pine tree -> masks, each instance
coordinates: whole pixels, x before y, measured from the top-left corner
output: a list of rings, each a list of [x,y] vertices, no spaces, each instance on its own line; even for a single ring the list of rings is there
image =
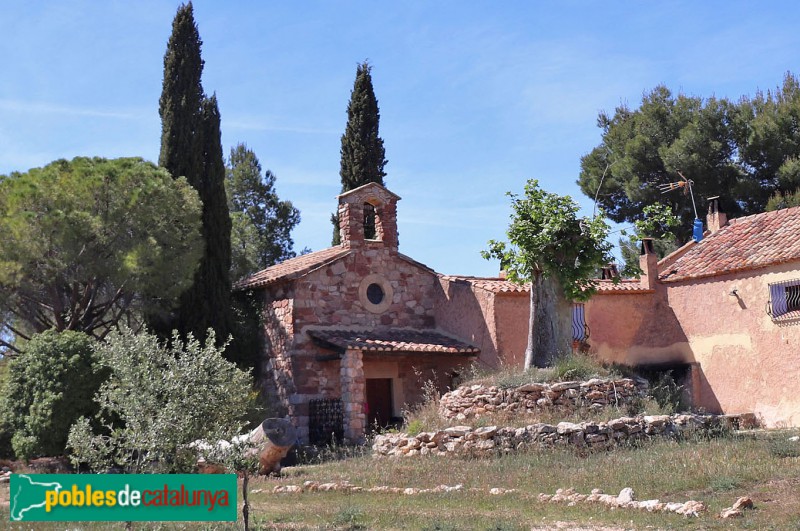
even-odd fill
[[[295,256],[291,231],[300,221],[300,211],[289,201],[281,200],[275,189],[276,176],[269,170],[262,172],[261,165],[255,153],[244,144],[240,143],[230,151],[226,180],[226,187],[233,226],[232,237],[232,278],[237,279],[287,259]]]
[[[374,93],[371,75],[371,66],[365,61],[357,66],[356,77],[347,110],[348,118],[345,132],[341,139],[341,163],[340,174],[343,193],[368,183],[373,182],[384,185],[386,159],[383,141],[379,135],[379,123],[380,115],[377,100]],[[333,245],[340,244],[338,216],[333,214],[332,221],[334,228]]]
[[[203,63],[201,56],[201,42],[193,14],[191,2],[179,8],[173,22],[173,32],[169,40],[165,56],[163,90],[160,102],[160,113],[162,120],[162,140],[159,161],[174,177],[184,176],[197,191],[203,204],[202,219],[202,230],[204,249],[192,286],[180,297],[180,303],[174,314],[164,319],[150,320],[150,324],[160,335],[168,337],[174,327],[183,336],[191,332],[197,338],[204,340],[208,328],[213,328],[219,341],[225,341],[230,330],[230,283],[229,272],[231,259],[230,240],[231,224],[224,187],[225,170],[220,137],[220,118],[216,97],[205,98],[201,82]]]

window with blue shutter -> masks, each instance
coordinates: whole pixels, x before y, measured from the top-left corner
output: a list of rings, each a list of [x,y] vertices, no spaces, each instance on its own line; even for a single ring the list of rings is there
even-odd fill
[[[796,318],[800,318],[800,278],[795,280],[785,281],[777,283],[769,284],[770,296],[767,311],[774,320]]]

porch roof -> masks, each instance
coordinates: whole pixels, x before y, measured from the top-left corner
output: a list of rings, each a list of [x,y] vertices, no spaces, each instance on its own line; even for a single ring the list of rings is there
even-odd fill
[[[476,355],[480,353],[480,349],[463,341],[448,336],[438,331],[398,328],[363,330],[351,330],[331,328],[309,330],[307,333],[316,343],[324,347],[339,351],[350,349],[360,350],[366,352],[408,352],[441,354]]]

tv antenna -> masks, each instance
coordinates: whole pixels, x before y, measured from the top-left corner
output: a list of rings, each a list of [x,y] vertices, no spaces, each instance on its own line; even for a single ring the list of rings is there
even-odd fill
[[[661,192],[663,194],[676,190],[682,190],[684,195],[689,195],[691,198],[695,218],[693,226],[693,238],[698,242],[703,238],[703,225],[698,215],[692,188],[694,182],[690,179],[686,178],[679,170],[678,173],[681,179],[681,180],[674,182],[667,183],[656,186]]]

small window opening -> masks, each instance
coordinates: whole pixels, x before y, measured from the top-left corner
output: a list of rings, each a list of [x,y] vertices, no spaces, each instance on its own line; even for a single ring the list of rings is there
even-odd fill
[[[385,294],[383,289],[380,285],[376,283],[371,283],[367,288],[367,293],[366,291],[367,298],[372,304],[377,305],[383,301]]]
[[[371,240],[376,239],[376,211],[374,206],[369,203],[364,203],[364,237]]]

